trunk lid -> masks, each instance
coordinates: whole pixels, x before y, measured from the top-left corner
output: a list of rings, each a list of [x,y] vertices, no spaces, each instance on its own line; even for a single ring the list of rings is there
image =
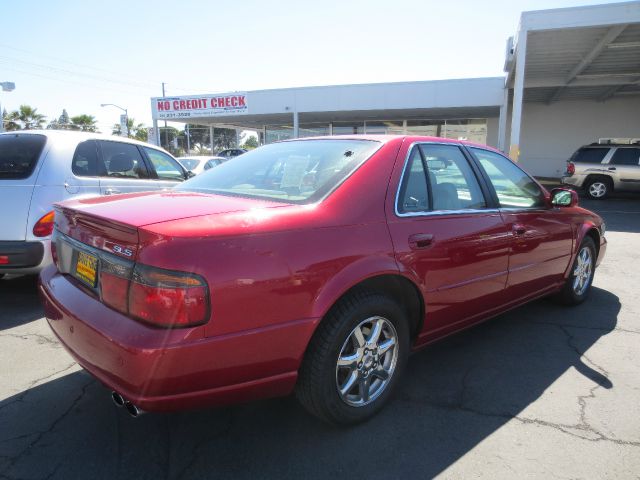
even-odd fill
[[[136,193],[106,197],[96,197],[84,199],[75,199],[56,205],[56,229],[61,233],[89,246],[118,255],[129,260],[136,260],[139,244],[139,227],[186,218],[242,211],[289,206],[288,204],[260,200],[187,192],[164,191]]]
[[[0,240],[19,241],[26,239],[30,207],[37,174],[36,168],[42,155],[47,138],[43,135],[31,134],[1,134],[0,139],[0,207]]]

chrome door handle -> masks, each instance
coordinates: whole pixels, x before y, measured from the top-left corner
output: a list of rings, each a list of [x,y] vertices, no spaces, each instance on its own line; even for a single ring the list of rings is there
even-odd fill
[[[119,194],[120,192],[119,190],[110,188],[107,188],[104,193],[105,193],[105,195]]]
[[[521,236],[525,234],[527,230],[525,225],[519,224],[514,224],[512,228],[513,234],[517,236]]]
[[[408,241],[410,248],[414,250],[419,249],[427,248],[431,246],[433,242],[434,236],[431,234],[414,234],[409,236]]]

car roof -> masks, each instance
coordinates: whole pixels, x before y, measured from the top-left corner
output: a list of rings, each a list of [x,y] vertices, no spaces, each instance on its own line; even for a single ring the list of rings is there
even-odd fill
[[[408,135],[399,135],[362,134],[358,135],[321,136],[284,140],[282,142],[302,141],[311,140],[342,140],[346,139],[357,140],[367,140],[385,143],[401,140],[411,143],[421,143],[419,142],[431,143],[461,145],[480,148],[492,151],[504,155],[499,149],[487,145],[465,140],[450,139],[441,137]]]
[[[145,142],[125,137],[100,133],[62,130],[15,130],[17,131],[3,132],[0,135],[42,135],[52,139],[58,139],[62,141],[73,141],[77,142],[85,140],[96,139],[102,140],[117,141],[160,149],[158,146]]]

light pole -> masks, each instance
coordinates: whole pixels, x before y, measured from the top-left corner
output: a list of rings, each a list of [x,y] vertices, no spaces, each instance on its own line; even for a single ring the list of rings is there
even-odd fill
[[[111,103],[104,103],[106,104],[101,104],[101,107],[112,106],[117,108],[121,110],[125,113],[125,125],[127,137],[129,137],[129,132],[130,134],[128,123],[128,113],[127,109]]]
[[[10,92],[14,90],[15,88],[15,83],[6,81],[4,82],[0,82],[0,86],[3,92]],[[5,131],[4,130],[4,118],[2,114],[2,107],[0,102],[0,133]]]

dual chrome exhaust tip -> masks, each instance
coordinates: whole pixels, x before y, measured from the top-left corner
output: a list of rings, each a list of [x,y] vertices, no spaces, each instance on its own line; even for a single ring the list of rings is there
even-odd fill
[[[125,399],[122,395],[117,392],[113,391],[111,395],[112,400],[117,407],[124,407],[131,417],[136,418],[143,414],[145,412],[135,405],[129,401]]]

